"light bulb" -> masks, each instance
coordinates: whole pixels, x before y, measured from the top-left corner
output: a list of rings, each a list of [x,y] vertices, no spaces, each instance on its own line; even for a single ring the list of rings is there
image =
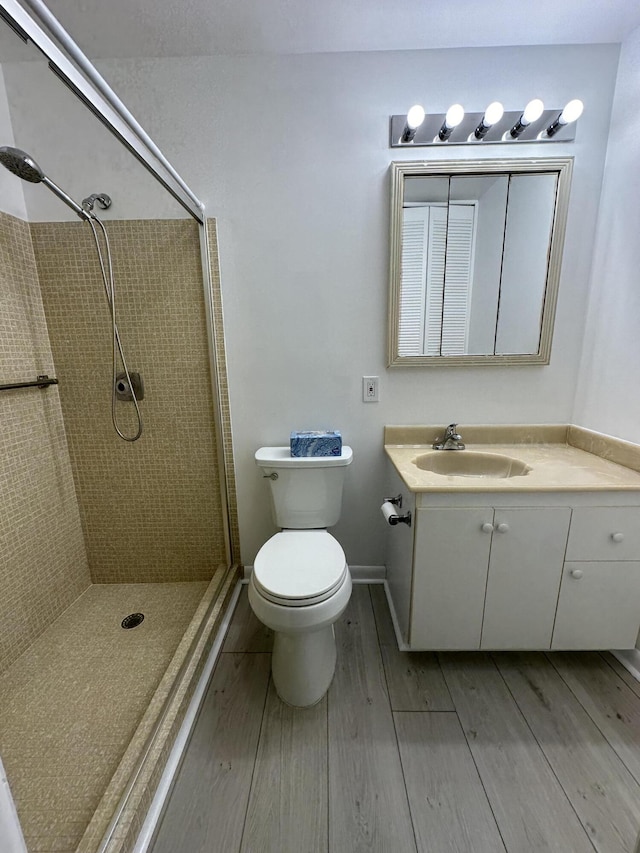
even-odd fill
[[[458,126],[462,121],[464,117],[464,108],[459,104],[455,104],[450,106],[446,114],[445,121],[446,126],[452,129]]]
[[[425,111],[421,105],[414,105],[409,109],[405,126],[399,141],[402,144],[413,142],[416,135],[416,132],[423,122],[425,117]]]
[[[576,121],[582,114],[584,107],[583,102],[579,99],[574,99],[567,103],[559,117],[559,122],[564,125]]]
[[[464,108],[459,104],[455,104],[450,106],[446,114],[445,119],[437,135],[434,140],[434,142],[447,142],[452,132],[462,121],[464,117]]]
[[[494,101],[486,109],[484,114],[483,123],[489,127],[500,121],[504,113],[504,107],[500,102]]]
[[[583,112],[583,102],[578,99],[573,99],[566,105],[560,114],[551,125],[550,124],[541,136],[548,138],[553,137],[564,126],[577,120]]]
[[[544,105],[541,99],[534,99],[529,101],[520,117],[516,123],[507,134],[504,135],[503,139],[517,139],[530,124],[538,120],[544,111]]]
[[[544,111],[544,105],[542,100],[538,99],[532,99],[526,106],[522,116],[521,121],[525,126],[538,120]]]
[[[481,121],[476,128],[473,134],[468,137],[468,141],[472,142],[476,140],[480,141],[483,140],[493,125],[500,121],[504,113],[504,107],[500,102],[494,101],[486,109]]]
[[[407,125],[412,129],[416,129],[423,123],[425,116],[425,109],[420,105],[414,105],[409,110],[407,116]]]

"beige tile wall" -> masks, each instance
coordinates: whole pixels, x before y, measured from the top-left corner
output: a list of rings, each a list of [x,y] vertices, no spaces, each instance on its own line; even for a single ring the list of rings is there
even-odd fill
[[[88,587],[90,580],[57,387],[53,386],[43,390],[36,388],[0,392],[0,671],[20,655],[44,629]],[[39,288],[34,255],[28,223],[0,212],[0,384],[34,379],[39,373],[55,373]]]
[[[145,382],[145,400],[140,404],[146,427],[141,440],[128,444],[116,436],[111,424],[111,347],[109,315],[90,230],[85,223],[32,223],[31,230],[43,299],[60,385],[60,393],[92,579],[95,583],[208,580],[219,563],[226,563],[209,370],[198,226],[190,220],[110,221],[107,226],[112,248],[117,289],[118,324],[130,370],[141,371]],[[118,403],[121,423],[129,430],[133,429],[132,404]]]

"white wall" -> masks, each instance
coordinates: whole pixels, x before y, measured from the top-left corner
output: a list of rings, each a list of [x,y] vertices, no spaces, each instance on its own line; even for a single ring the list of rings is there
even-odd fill
[[[0,209],[4,212],[26,220],[26,209],[23,188],[23,183],[5,169],[0,166]],[[0,146],[10,146],[15,147],[15,142],[2,66],[0,64]]]
[[[640,27],[629,36],[622,47],[612,119],[592,272],[592,294],[574,417],[575,421],[587,427],[640,443],[640,154]]]
[[[383,425],[391,423],[461,423],[490,422],[565,422],[571,419],[587,303],[587,285],[618,54],[616,45],[251,57],[231,57],[100,62],[99,68],[218,220],[243,559],[250,565],[259,546],[273,530],[263,482],[251,458],[259,445],[286,443],[291,428],[339,428],[356,455],[347,479],[343,518],[335,530],[353,565],[380,565],[385,531],[378,510],[384,491]],[[392,159],[478,156],[478,147],[402,152],[388,149],[388,117],[418,102],[439,113],[456,99],[477,110],[496,98],[513,110],[535,95],[558,107],[577,96],[587,104],[575,143],[509,148],[509,155],[536,156],[575,155],[576,159],[552,361],[548,367],[452,369],[389,369],[385,368],[388,273],[389,164]],[[66,168],[59,144],[78,145],[73,128],[56,127],[56,145],[49,151],[52,167]],[[381,403],[361,403],[361,375],[380,375]],[[42,132],[38,111],[20,107],[20,133]],[[68,178],[89,177],[84,155]],[[94,168],[106,169],[98,143],[93,149]],[[487,147],[484,156],[504,156],[505,150]],[[29,215],[39,216],[28,195]],[[92,189],[111,191],[104,182]]]
[[[159,218],[183,218],[189,215],[111,133],[58,79],[45,63],[38,60],[3,64],[11,118],[16,145],[31,155],[47,175],[78,203],[93,192],[105,192],[113,198],[112,208],[100,215],[107,219]],[[41,184],[27,183],[6,172],[7,187],[24,194],[29,221],[76,221],[76,214]],[[162,112],[165,122],[171,126],[171,116],[169,110]]]

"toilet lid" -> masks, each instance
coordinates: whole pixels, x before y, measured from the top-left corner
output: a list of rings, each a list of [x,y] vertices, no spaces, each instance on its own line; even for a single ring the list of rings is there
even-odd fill
[[[276,534],[263,545],[255,559],[253,577],[256,588],[269,600],[292,606],[302,606],[318,603],[330,597],[343,582],[347,571],[345,555],[338,541],[325,530],[287,530]]]

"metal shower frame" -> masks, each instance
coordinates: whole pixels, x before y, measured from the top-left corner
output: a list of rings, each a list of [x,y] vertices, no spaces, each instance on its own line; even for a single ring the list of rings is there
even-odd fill
[[[204,220],[204,205],[183,180],[162,152],[63,27],[41,0],[24,0],[24,4],[32,11],[34,18],[15,0],[0,0],[0,8],[6,21],[23,40],[32,42],[49,61],[49,67],[131,152],[201,225]]]

